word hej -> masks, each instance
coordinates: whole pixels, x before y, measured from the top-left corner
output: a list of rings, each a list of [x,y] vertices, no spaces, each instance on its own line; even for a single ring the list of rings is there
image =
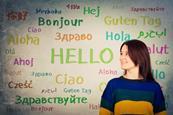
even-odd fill
[[[97,8],[85,7],[84,6],[83,14],[86,15],[86,14],[90,15],[94,15],[95,17],[99,17],[100,13],[100,7],[98,5]]]
[[[67,41],[67,42],[76,41],[81,41],[88,40],[92,40],[92,34],[87,33],[89,34],[76,34],[78,33],[74,34],[65,34],[57,32],[56,35],[57,35],[55,39],[56,40],[58,40],[62,42]]]
[[[88,98],[86,97],[78,97],[75,95],[71,95],[68,97],[57,97],[59,96],[55,97],[22,97],[18,95],[16,95],[16,99],[15,104],[29,105],[30,106],[34,104],[62,104],[66,106],[66,105],[70,103],[73,104],[80,104],[80,103],[84,104],[88,103],[87,100],[88,102]]]
[[[59,53],[55,53],[55,49],[53,47],[51,50],[51,63],[54,64],[55,62],[55,58],[58,58],[58,62],[61,64],[72,64],[76,63],[81,64],[96,64],[100,63],[107,64],[111,63],[113,60],[113,52],[110,48],[106,48],[102,49],[97,56],[95,56],[94,53],[93,48],[91,48],[89,49],[89,53],[85,54],[82,52],[87,52],[82,50],[84,49],[79,48],[79,49],[72,48],[68,48],[64,50],[65,49],[61,48],[59,49]],[[94,57],[96,57],[98,56],[99,59],[95,60]],[[88,56],[87,54],[89,54],[88,60],[87,58],[86,60],[87,55]]]
[[[26,79],[24,83],[20,82],[18,82],[10,81],[8,84],[9,89],[10,88],[15,88],[13,89],[20,88],[20,89],[27,88],[33,88],[32,85],[32,80],[29,81],[29,83]]]
[[[27,34],[23,36],[24,35],[19,36],[18,34],[14,35],[10,33],[10,34],[7,35],[7,41],[8,45],[12,45],[10,44],[17,45],[29,45],[31,44],[35,45],[39,45],[39,41],[40,41],[39,37],[35,36],[30,36],[32,35]]]
[[[155,18],[148,16],[139,16],[138,18],[132,17],[134,18],[119,16],[121,17],[114,18],[110,16],[106,16],[104,19],[105,24],[108,25],[113,26],[122,25],[131,26],[135,26],[139,24],[138,19],[139,19],[141,24],[144,26],[149,26],[160,27],[161,25],[161,19],[159,18]]]
[[[7,13],[6,17],[7,15],[7,19],[11,21],[11,20],[14,21],[22,21],[26,20],[26,18],[28,14],[28,12],[26,11],[11,11],[7,12]]]
[[[14,63],[12,64],[17,65],[23,66],[22,65],[24,66],[28,66],[33,67],[34,62],[34,58],[29,59],[15,58]]]
[[[163,36],[166,36],[167,35],[166,30],[166,28],[164,28],[164,31],[160,32],[152,30],[151,30],[148,32],[140,31],[137,38],[138,38],[138,39],[142,37],[143,38],[157,38],[155,37],[160,38]]]
[[[84,84],[84,77],[80,76],[81,75],[75,76],[74,76],[66,74],[57,74],[55,78],[56,79],[56,83],[58,84],[69,85],[79,85]]]
[[[64,88],[64,92],[67,93],[72,93],[70,94],[78,93],[91,94],[91,89],[82,88],[80,89],[76,88],[78,89],[72,88]]]

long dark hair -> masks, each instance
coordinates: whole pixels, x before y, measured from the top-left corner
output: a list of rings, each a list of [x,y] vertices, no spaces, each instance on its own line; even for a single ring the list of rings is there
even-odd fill
[[[121,50],[123,46],[123,45],[127,45],[128,49],[128,52],[129,56],[133,62],[136,66],[139,65],[139,71],[140,75],[142,75],[143,76],[145,80],[154,80],[154,78],[151,69],[152,71],[150,57],[148,50],[148,49],[145,43],[139,40],[134,39],[132,40],[125,41],[121,46],[120,48],[120,52]],[[126,70],[125,73],[126,75]]]

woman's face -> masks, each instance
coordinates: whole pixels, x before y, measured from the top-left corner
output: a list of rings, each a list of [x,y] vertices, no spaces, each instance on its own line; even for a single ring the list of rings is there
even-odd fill
[[[128,46],[127,45],[123,45],[123,46],[120,52],[120,60],[121,68],[124,70],[129,70],[135,67],[135,65],[129,56],[128,51]]]

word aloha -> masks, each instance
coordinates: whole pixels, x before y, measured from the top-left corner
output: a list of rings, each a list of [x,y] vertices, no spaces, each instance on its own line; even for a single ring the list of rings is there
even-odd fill
[[[100,63],[107,64],[111,63],[113,59],[113,51],[109,48],[105,48],[101,50],[97,56],[94,55],[94,52],[92,47],[91,49],[90,47],[89,52],[85,53],[83,53],[87,51],[83,51],[81,48],[77,49],[73,48],[69,48],[65,49],[65,52],[63,48],[60,48],[59,53],[55,53],[55,49],[53,47],[51,50],[51,63],[54,64],[55,62],[55,58],[59,58],[58,61],[60,64],[64,64],[64,63],[68,64],[72,64],[76,63],[81,64],[96,64]],[[99,55],[99,59],[97,60],[94,59],[94,57],[98,57]],[[89,54],[89,56],[90,57],[86,58],[88,55],[86,54]],[[84,58],[85,56],[85,60]]]
[[[155,37],[160,38],[162,37],[160,36],[166,36],[167,32],[166,33],[166,28],[164,28],[164,31],[160,32],[151,30],[148,32],[140,31],[138,37],[137,36],[138,39],[142,37],[143,38],[157,38]]]
[[[55,34],[57,35],[55,39],[56,40],[58,40],[62,42],[67,41],[67,42],[76,41],[87,40],[91,40],[92,39],[92,35],[90,34],[62,34],[58,32]]]
[[[75,103],[80,104],[78,103],[86,104],[88,100],[86,97],[78,97],[75,95],[70,95],[70,97],[22,97],[18,95],[16,95],[16,99],[15,104],[30,105],[30,106],[34,104],[62,104],[66,106],[68,104],[66,103],[77,104]]]
[[[149,26],[160,27],[161,25],[161,19],[159,18],[155,18],[148,16],[140,16],[140,17],[136,18],[125,17],[121,16],[116,18],[114,18],[110,16],[106,16],[104,19],[105,24],[107,25],[114,26],[121,25],[132,26],[136,26],[139,22],[138,23],[138,18],[139,18],[139,21],[140,19],[142,25],[144,26],[148,26],[149,24]]]

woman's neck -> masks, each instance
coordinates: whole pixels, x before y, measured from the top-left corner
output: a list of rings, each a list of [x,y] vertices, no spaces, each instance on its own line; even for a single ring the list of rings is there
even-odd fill
[[[139,68],[132,68],[134,69],[126,70],[126,74],[124,76],[129,79],[143,79],[143,78],[139,73]]]

